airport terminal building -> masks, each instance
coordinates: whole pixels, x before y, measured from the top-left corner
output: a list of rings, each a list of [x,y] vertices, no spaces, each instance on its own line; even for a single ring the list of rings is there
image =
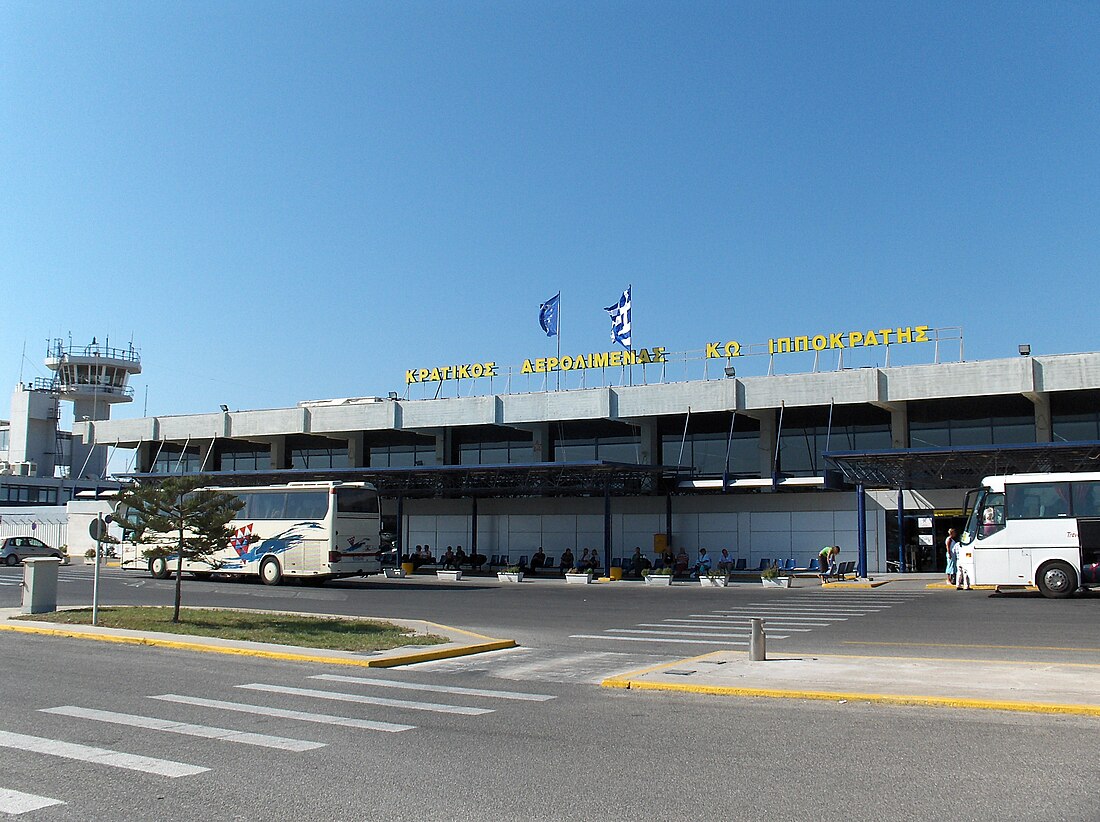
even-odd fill
[[[366,480],[377,484],[399,545],[464,546],[488,555],[530,556],[540,545],[553,557],[565,549],[601,548],[610,560],[663,545],[716,554],[724,548],[753,568],[763,559],[792,559],[803,566],[825,545],[841,545],[844,559],[854,559],[861,539],[866,541],[867,572],[942,569],[945,529],[960,524],[965,494],[991,465],[990,473],[1047,465],[1045,455],[1068,443],[1077,460],[1100,457],[1100,352],[973,361],[960,361],[894,365],[816,369],[831,337],[786,338],[785,351],[815,355],[813,371],[774,374],[775,356],[786,352],[772,340],[759,352],[768,373],[741,377],[743,356],[754,352],[731,341],[707,346],[702,378],[669,379],[665,349],[585,355],[534,359],[504,373],[494,362],[407,370],[405,395],[308,401],[286,408],[81,422],[73,428],[86,442],[136,450],[136,475],[217,474],[219,483],[244,485],[318,478]],[[897,465],[898,455],[914,457],[923,472],[882,471],[870,477],[840,468]],[[598,370],[617,384],[586,385]],[[944,471],[936,466],[958,466],[962,454],[970,472]]]

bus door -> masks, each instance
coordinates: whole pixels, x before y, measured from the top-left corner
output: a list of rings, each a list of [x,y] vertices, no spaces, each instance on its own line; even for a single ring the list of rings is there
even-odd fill
[[[1100,583],[1100,519],[1082,518],[1077,521],[1081,556],[1081,584],[1095,584]]]

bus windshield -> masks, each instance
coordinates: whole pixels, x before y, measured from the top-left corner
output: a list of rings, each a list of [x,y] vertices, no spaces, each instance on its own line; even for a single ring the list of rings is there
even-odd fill
[[[988,488],[982,488],[968,493],[967,499],[968,509],[971,495],[976,494],[976,499],[972,508],[968,512],[966,528],[960,538],[961,544],[970,544],[975,538],[982,539],[1002,530],[1005,526],[1005,493],[994,491]]]

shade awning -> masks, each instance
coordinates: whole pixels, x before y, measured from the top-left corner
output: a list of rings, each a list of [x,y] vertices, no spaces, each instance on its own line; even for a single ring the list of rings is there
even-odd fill
[[[825,453],[826,460],[840,472],[846,482],[868,488],[910,489],[963,488],[977,487],[986,476],[1026,473],[1070,472],[1100,470],[1100,441],[1043,443],[991,446],[966,446],[932,449],[903,449],[858,452],[854,451]]]

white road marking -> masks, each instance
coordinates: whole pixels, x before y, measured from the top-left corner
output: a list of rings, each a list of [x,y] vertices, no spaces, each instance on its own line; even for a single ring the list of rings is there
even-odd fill
[[[507,691],[424,684],[393,680],[328,674],[323,674],[309,677],[318,680],[366,685],[460,695],[477,696],[526,701],[547,701],[556,698],[552,695],[538,694]]]
[[[263,706],[171,694],[166,694],[149,697],[157,700],[257,715],[283,718],[318,723],[395,733],[413,729],[417,726],[292,710],[281,709]]]
[[[655,642],[689,644],[697,644],[731,646],[748,646],[748,642],[733,641],[699,640],[667,638],[626,636],[614,635],[570,635],[570,638],[578,638],[600,640],[631,641],[640,642]]]
[[[748,620],[744,620],[739,623],[719,623],[701,620],[671,619],[663,623],[637,623],[638,627],[661,628],[692,628],[696,629],[749,628]],[[814,628],[798,627],[791,627],[787,624],[781,624],[777,621],[769,620],[769,624],[780,627],[784,630],[796,632],[810,632]],[[671,625],[667,623],[676,623]]]
[[[11,815],[16,815],[56,805],[66,804],[60,800],[8,789],[0,789],[0,813]]]
[[[0,731],[0,746],[11,748],[24,752],[30,752],[138,771],[174,778],[206,772],[208,768],[168,760],[164,760],[89,746],[32,736]]]
[[[416,710],[468,715],[479,715],[493,712],[493,709],[477,708],[436,703],[431,703],[392,699],[362,695],[257,683],[234,686],[242,689],[309,697]]]
[[[777,611],[807,613],[839,613],[857,615],[863,615],[867,613],[874,613],[881,609],[864,607],[822,604],[818,605],[784,604],[764,604],[739,606],[732,610],[742,610],[748,608],[771,611]],[[726,608],[714,613],[727,613]]]
[[[48,709],[40,709],[42,712],[148,729],[199,737],[299,752],[324,747],[325,743],[316,742],[179,722],[158,718],[140,716],[74,706],[61,706]]]
[[[624,629],[608,629],[609,634],[629,634],[663,636],[692,636],[710,638],[749,638],[752,633],[740,632],[733,633],[721,632],[713,632],[666,630]],[[789,637],[785,635],[769,634],[768,639],[784,639]]]
[[[745,616],[720,616],[692,615],[688,618],[669,618],[664,622],[696,622],[705,619],[708,623],[732,625],[744,623],[748,623],[753,617]],[[787,625],[796,626],[809,626],[809,628],[826,627],[830,624],[829,620],[806,617],[781,617],[769,616],[776,623],[782,622]]]
[[[759,618],[772,617],[792,619],[799,618],[807,618],[819,621],[823,621],[827,619],[829,622],[838,621],[846,621],[850,616],[809,616],[802,614],[782,612],[771,613],[754,610],[737,611],[724,612],[728,615],[755,618]]]

